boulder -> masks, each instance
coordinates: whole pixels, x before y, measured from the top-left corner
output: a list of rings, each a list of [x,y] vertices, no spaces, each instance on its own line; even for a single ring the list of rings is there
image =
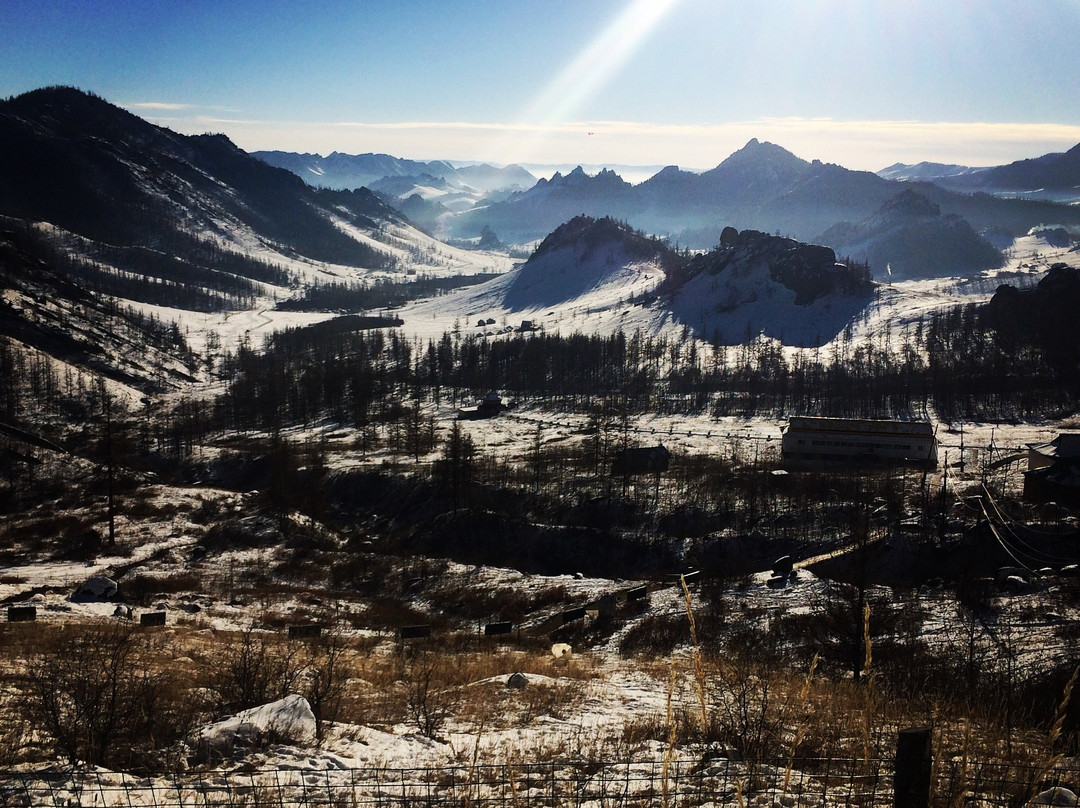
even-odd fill
[[[316,722],[308,701],[303,696],[292,694],[280,700],[242,711],[231,717],[204,727],[198,732],[197,743],[201,759],[229,755],[237,748],[252,747],[280,743],[301,746],[311,745],[316,739]]]
[[[1032,802],[1036,805],[1055,806],[1059,808],[1073,808],[1077,806],[1078,800],[1077,794],[1069,789],[1058,786],[1043,791],[1036,796]]]
[[[86,580],[72,596],[72,600],[83,601],[102,601],[112,599],[117,595],[118,589],[117,583],[104,575],[97,575]]]
[[[513,689],[522,689],[526,687],[528,683],[528,680],[526,676],[520,672],[516,672],[510,676],[507,682],[507,687]]]
[[[775,560],[772,567],[772,571],[775,576],[785,576],[789,574],[793,571],[793,558],[789,555],[785,555]]]
[[[551,650],[552,656],[557,660],[569,658],[572,654],[572,647],[566,643],[556,643],[552,645]]]

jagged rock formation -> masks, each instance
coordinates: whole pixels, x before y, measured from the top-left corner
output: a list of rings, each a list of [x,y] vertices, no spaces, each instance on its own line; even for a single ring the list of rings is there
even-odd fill
[[[865,265],[838,262],[832,249],[750,230],[739,233],[732,228],[725,228],[721,245],[709,253],[692,258],[668,278],[661,290],[677,318],[700,332],[700,336],[720,342],[741,342],[761,332],[789,344],[804,345],[822,344],[837,333],[873,296],[873,285]]]
[[[1010,285],[1001,285],[983,309],[982,314],[988,324],[996,330],[1006,343],[1033,345],[1042,349],[1050,362],[1057,367],[1073,372],[1080,364],[1080,344],[1075,335],[1076,312],[1080,309],[1080,270],[1060,263],[1054,265],[1033,289],[1022,290]]]

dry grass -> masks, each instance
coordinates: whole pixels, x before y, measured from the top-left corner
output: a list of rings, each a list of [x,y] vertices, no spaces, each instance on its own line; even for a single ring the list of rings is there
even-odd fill
[[[606,730],[583,731],[575,738],[516,752],[526,761],[570,752],[609,759],[653,741],[670,750],[707,749],[736,751],[746,760],[786,758],[789,772],[795,759],[837,757],[869,760],[890,754],[899,727],[928,724],[934,728],[937,757],[967,760],[1002,760],[1052,767],[1060,758],[1072,682],[1060,702],[1049,730],[1031,725],[1004,725],[991,702],[976,709],[961,700],[915,698],[891,690],[887,680],[876,675],[867,614],[863,614],[864,655],[861,681],[822,673],[816,657],[810,665],[790,666],[751,651],[708,652],[695,606],[684,588],[683,654],[640,656],[618,662],[580,654],[567,663],[554,660],[540,639],[527,648],[502,646],[466,634],[403,644],[386,636],[347,639],[344,656],[349,682],[328,721],[388,728],[411,722],[419,692],[436,718],[429,726],[434,735],[449,721],[457,731],[476,734],[527,726],[543,715],[568,721],[615,665],[656,681],[658,693],[667,690],[666,710],[632,716]],[[215,688],[215,674],[241,635],[175,626],[155,634],[146,658],[181,675],[175,696],[212,718],[212,705],[192,699],[193,688]],[[0,697],[0,711],[8,715],[8,728],[22,726],[11,717],[12,693],[18,693],[17,664],[56,644],[57,628],[45,624],[0,625],[0,641],[7,650],[6,700]],[[18,747],[15,728],[0,734],[0,762],[18,760],[34,751]],[[397,600],[386,599],[394,608],[371,622],[382,626],[391,614],[404,623],[424,621]],[[270,633],[266,640],[281,654],[298,653],[304,644]],[[507,678],[516,671],[532,679],[521,691],[507,688]],[[417,692],[414,682],[419,660],[426,660],[429,677]],[[279,619],[266,612],[261,625],[278,625]],[[319,606],[312,602],[310,616],[319,616]],[[292,596],[302,590],[286,586]]]

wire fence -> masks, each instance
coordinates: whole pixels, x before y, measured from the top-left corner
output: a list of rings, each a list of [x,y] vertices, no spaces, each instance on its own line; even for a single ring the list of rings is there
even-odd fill
[[[313,769],[295,768],[218,770],[145,776],[69,768],[0,772],[0,806],[25,808],[51,806],[116,806],[266,808],[434,808],[451,805],[466,808],[648,808],[697,808],[701,806],[775,806],[781,808],[848,806],[893,806],[893,760],[816,759],[749,763],[721,757],[691,761],[581,762],[402,769]],[[1039,793],[1055,786],[1077,786],[1080,771],[1044,770],[1000,764],[949,761],[935,773],[931,804],[945,808],[972,806],[1026,806]]]

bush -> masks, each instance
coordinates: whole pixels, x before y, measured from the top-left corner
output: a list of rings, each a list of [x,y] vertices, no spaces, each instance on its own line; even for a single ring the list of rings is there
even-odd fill
[[[171,667],[153,662],[153,650],[147,639],[134,633],[133,627],[100,626],[62,629],[28,665],[26,675],[27,697],[22,705],[28,720],[40,728],[56,749],[73,764],[81,760],[88,764],[113,766],[129,764],[142,752],[169,744],[185,736],[191,725],[192,716]]]
[[[296,649],[263,633],[250,629],[240,634],[239,641],[228,644],[218,658],[218,666],[211,673],[211,686],[219,695],[221,708],[228,712],[237,712],[277,700],[293,692],[301,666]]]
[[[137,606],[147,606],[158,596],[183,592],[198,592],[201,587],[200,577],[194,572],[179,572],[168,576],[157,576],[142,574],[136,574],[129,577],[125,576],[120,584],[124,598]]]

